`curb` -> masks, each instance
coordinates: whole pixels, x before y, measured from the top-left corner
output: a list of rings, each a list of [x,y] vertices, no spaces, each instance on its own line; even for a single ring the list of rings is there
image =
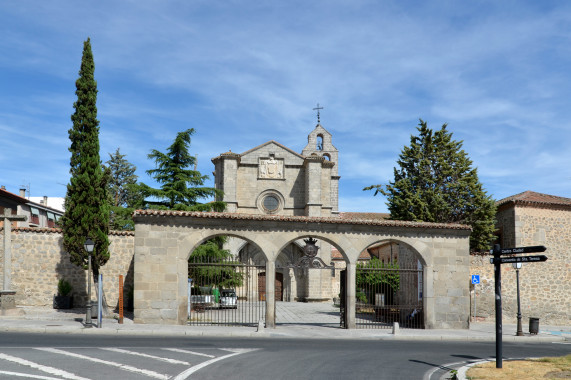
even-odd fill
[[[119,328],[109,327],[97,328],[73,327],[57,325],[35,326],[4,326],[0,326],[0,332],[15,332],[49,334],[113,335],[134,336],[173,336],[206,337],[276,338],[289,339],[328,339],[335,340],[339,339],[356,340],[383,340],[406,341],[458,341],[495,342],[495,336],[445,335],[404,335],[400,333],[394,336],[388,329],[385,334],[369,330],[341,330],[336,335],[307,334],[308,331],[285,330],[279,331],[272,329],[257,332],[253,326],[251,331],[246,329],[240,331],[224,327],[219,330],[203,329],[190,329],[186,326],[161,328],[141,329]],[[503,342],[544,343],[566,341],[567,337],[560,335],[540,335],[538,336],[503,336]]]

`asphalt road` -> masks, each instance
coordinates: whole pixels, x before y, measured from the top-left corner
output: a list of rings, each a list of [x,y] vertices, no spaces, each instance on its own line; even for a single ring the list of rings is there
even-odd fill
[[[168,379],[288,379],[436,379],[469,360],[493,358],[496,345],[492,342],[456,342],[403,341],[381,340],[377,341],[270,339],[166,337],[54,335],[39,334],[1,333],[0,338],[0,379],[143,379],[147,378]],[[571,344],[559,343],[503,343],[504,358],[559,356],[571,353]]]

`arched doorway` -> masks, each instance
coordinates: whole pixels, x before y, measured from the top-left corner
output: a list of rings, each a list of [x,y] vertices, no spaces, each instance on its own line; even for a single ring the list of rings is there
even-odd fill
[[[402,328],[424,328],[424,267],[421,256],[411,247],[399,241],[388,240],[373,244],[361,253],[356,269],[356,306],[355,315],[357,328],[392,328],[394,322],[398,322]]]

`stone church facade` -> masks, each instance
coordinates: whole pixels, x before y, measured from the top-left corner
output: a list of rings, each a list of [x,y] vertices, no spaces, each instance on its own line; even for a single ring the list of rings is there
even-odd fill
[[[338,151],[332,144],[332,135],[319,124],[308,136],[308,144],[300,154],[274,141],[270,141],[240,154],[230,152],[224,153],[212,159],[215,166],[214,174],[216,187],[224,192],[223,200],[227,205],[226,212],[239,213],[319,217],[338,216],[338,188],[339,184],[338,167]]]
[[[339,177],[338,172],[338,151],[332,143],[332,136],[319,122],[308,136],[308,143],[300,154],[274,141],[269,141],[240,154],[229,151],[212,159],[214,166],[215,187],[223,191],[222,201],[227,203],[226,212],[244,214],[320,217],[335,217],[339,215],[338,202]],[[277,301],[329,301],[338,294],[339,270],[336,276],[331,277],[331,271],[323,270],[311,270],[287,267],[297,262],[303,255],[304,242],[300,239],[282,250],[276,262]],[[251,264],[261,264],[265,261],[262,253],[252,245],[243,240],[230,237],[225,247],[243,262]],[[332,246],[326,242],[319,242],[319,257],[327,264],[335,265],[331,256]],[[342,268],[345,264],[337,262],[337,267]],[[265,297],[262,291],[257,297]]]

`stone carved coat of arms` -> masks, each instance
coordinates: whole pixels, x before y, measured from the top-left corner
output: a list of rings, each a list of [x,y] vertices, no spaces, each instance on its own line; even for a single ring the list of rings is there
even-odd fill
[[[283,179],[283,168],[284,164],[283,160],[276,160],[273,156],[268,159],[260,159],[259,172],[259,178],[279,179]]]

